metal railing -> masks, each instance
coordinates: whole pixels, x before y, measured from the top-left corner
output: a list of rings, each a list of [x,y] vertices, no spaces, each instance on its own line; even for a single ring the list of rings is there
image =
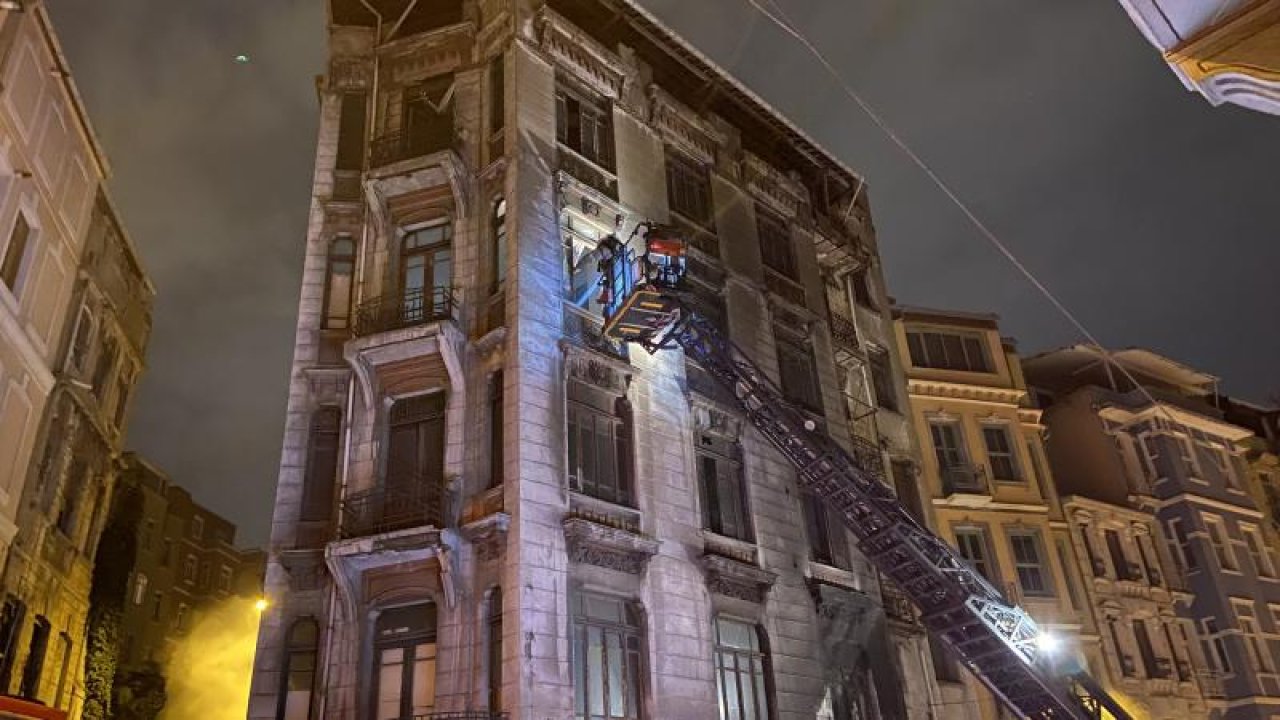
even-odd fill
[[[373,333],[414,326],[453,318],[456,306],[454,290],[450,287],[431,287],[411,290],[382,296],[361,304],[357,307],[352,328],[355,336],[364,336]]]
[[[969,464],[961,464],[942,468],[942,477],[944,494],[948,496],[958,494],[989,494],[984,468]]]
[[[806,307],[806,299],[804,287],[798,282],[768,267],[764,267],[764,284],[767,291],[788,302],[800,307]]]
[[[829,323],[833,342],[838,349],[843,349],[856,353],[858,349],[858,338],[856,328],[853,320],[839,313],[832,312],[830,316]]]
[[[416,527],[428,526],[443,527],[445,501],[444,480],[423,477],[407,483],[373,488],[350,495],[343,501],[340,529],[341,536],[345,539],[373,535]]]
[[[370,167],[379,167],[406,160],[451,149],[456,138],[451,126],[443,125],[423,131],[406,133],[398,131],[387,133],[373,140],[370,149]]]
[[[617,200],[618,196],[618,182],[615,174],[603,164],[581,154],[561,142],[558,146],[558,169],[575,179],[599,192],[609,198]]]
[[[574,344],[612,356],[625,361],[629,358],[627,344],[604,335],[602,321],[587,310],[566,301],[563,305],[563,324],[565,337]]]
[[[1206,670],[1202,670],[1197,673],[1197,678],[1201,693],[1206,699],[1221,699],[1225,697],[1224,679],[1223,674],[1217,671]]]

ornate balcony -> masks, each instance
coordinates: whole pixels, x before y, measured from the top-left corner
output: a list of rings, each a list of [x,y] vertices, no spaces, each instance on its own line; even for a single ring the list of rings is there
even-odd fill
[[[405,133],[399,131],[388,133],[373,140],[370,150],[370,167],[380,167],[415,158],[451,149],[456,139],[452,127],[442,125],[422,131]]]
[[[455,293],[451,287],[433,287],[413,290],[386,295],[363,303],[357,307],[352,327],[354,336],[362,337],[370,334],[452,319],[456,310]]]
[[[942,479],[944,495],[949,496],[964,494],[989,495],[989,489],[984,468],[969,464],[959,464],[942,468]]]
[[[340,528],[341,538],[346,539],[374,535],[417,527],[429,526],[442,527],[444,517],[445,501],[444,482],[423,477],[402,486],[374,488],[350,495],[343,502]]]

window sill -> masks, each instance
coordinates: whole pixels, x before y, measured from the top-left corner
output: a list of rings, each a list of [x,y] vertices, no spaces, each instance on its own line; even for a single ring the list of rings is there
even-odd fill
[[[598,523],[635,533],[641,533],[643,513],[637,509],[621,504],[591,496],[576,490],[570,490],[570,513]]]

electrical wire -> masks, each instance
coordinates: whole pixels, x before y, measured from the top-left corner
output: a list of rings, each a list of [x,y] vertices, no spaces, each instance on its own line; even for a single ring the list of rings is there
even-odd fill
[[[1034,287],[1047,299],[1050,303],[1101,355],[1105,363],[1119,370],[1146,398],[1153,406],[1163,409],[1152,394],[1135,378],[1129,370],[1112,358],[1111,354],[1097,338],[1055,294],[1041,281],[973,210],[958,195],[942,177],[917,153],[899,135],[852,86],[826,57],[799,29],[794,26],[778,4],[772,0],[744,0],[752,7],[805,47],[848,96],[901,152],[906,155],[961,212],[981,235]],[[761,3],[766,1],[770,8]]]

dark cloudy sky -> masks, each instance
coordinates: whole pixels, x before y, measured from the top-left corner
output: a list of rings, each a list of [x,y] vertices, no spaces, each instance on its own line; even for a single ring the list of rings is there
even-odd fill
[[[1223,377],[1229,390],[1260,399],[1280,389],[1280,226],[1275,219],[1280,203],[1280,119],[1229,107],[1215,109],[1182,88],[1113,0],[934,0],[775,0],[897,130],[1107,345],[1145,345]],[[274,491],[310,184],[315,124],[314,76],[324,69],[323,0],[48,0],[73,69],[114,168],[113,193],[159,291],[147,372],[133,417],[129,442],[214,508],[240,524],[244,542],[265,542]],[[945,198],[890,145],[805,52],[738,0],[642,0],[645,5],[870,179],[871,197],[892,292],[903,303],[998,312],[1024,353],[1080,340],[1046,302],[992,250]]]

